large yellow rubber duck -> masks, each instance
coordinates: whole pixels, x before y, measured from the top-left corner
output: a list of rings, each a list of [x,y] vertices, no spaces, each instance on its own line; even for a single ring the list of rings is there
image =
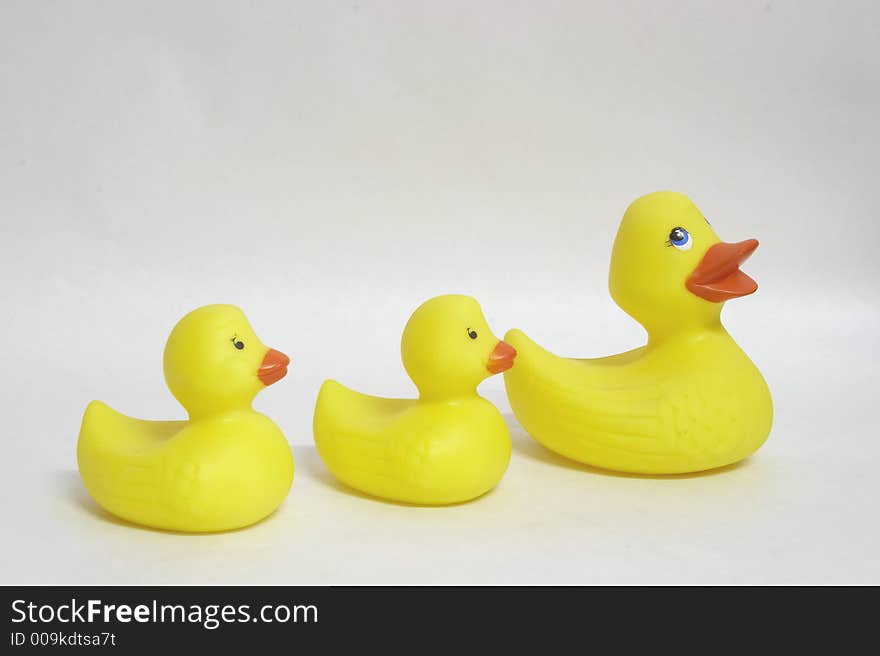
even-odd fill
[[[594,359],[562,359],[539,346],[518,330],[511,330],[505,338],[519,353],[516,368],[504,374],[508,398],[518,421],[533,438],[559,454],[584,463],[618,471],[651,474],[673,474],[711,469],[737,462],[757,450],[768,437],[772,421],[772,400],[761,373],[725,330],[719,318],[724,301],[755,292],[758,285],[738,267],[758,246],[757,240],[722,243],[701,213],[684,194],[660,191],[637,199],[625,212],[614,244],[609,275],[609,289],[616,303],[648,331],[647,345],[610,357]]]
[[[235,529],[255,523],[272,513],[285,498],[292,483],[294,467],[290,446],[279,428],[267,417],[252,410],[251,401],[260,390],[284,377],[290,358],[260,342],[242,311],[231,305],[209,305],[190,312],[174,327],[164,350],[165,379],[174,397],[188,410],[189,421],[149,421],[130,418],[95,400],[86,409],[79,437],[77,455],[81,477],[94,500],[108,512],[135,523],[161,529],[189,532],[205,532]]]
[[[488,376],[510,369],[517,352],[493,335],[476,300],[463,295],[444,295],[426,301],[413,314],[402,333],[401,350],[404,367],[419,390],[419,399],[389,399],[363,395],[328,379],[319,391],[314,418],[314,437],[321,459],[335,476],[348,485],[370,495],[413,504],[436,505],[464,502],[486,493],[500,481],[507,468],[511,450],[510,437],[504,419],[495,406],[477,394],[477,385]]]

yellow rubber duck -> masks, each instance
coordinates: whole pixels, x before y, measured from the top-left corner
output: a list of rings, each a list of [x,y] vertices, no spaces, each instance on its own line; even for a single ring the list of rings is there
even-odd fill
[[[476,300],[462,295],[444,295],[427,300],[413,313],[402,334],[401,351],[404,367],[418,389],[419,399],[389,399],[359,394],[330,379],[324,382],[318,395],[314,418],[314,439],[321,458],[330,471],[344,483],[370,495],[412,504],[439,505],[463,502],[483,495],[498,483],[507,469],[511,448],[507,425],[496,407],[476,393],[477,384],[489,376],[510,369],[517,352],[493,335]]]
[[[289,357],[261,343],[241,310],[231,305],[209,305],[190,312],[174,327],[164,350],[164,373],[170,391],[189,413],[189,421],[149,421],[130,418],[95,400],[85,410],[79,437],[77,453],[80,475],[93,499],[108,512],[135,523],[161,529],[189,532],[208,532],[235,529],[255,523],[272,513],[285,498],[293,481],[293,458],[288,442],[279,428],[268,418],[250,407],[257,392],[286,376]]]
[[[701,213],[684,194],[660,191],[637,199],[625,212],[614,244],[609,275],[609,289],[616,303],[648,331],[647,345],[610,357],[594,359],[562,359],[539,346],[518,330],[512,330],[504,338],[519,352],[517,367],[504,375],[508,398],[518,421],[533,438],[555,452],[587,464],[618,471],[651,474],[670,474],[700,471],[724,466],[747,457],[766,441],[772,422],[772,400],[761,373],[725,330],[719,318],[724,301],[756,292],[757,284],[738,267],[759,245],[754,239],[735,243],[722,243]]]

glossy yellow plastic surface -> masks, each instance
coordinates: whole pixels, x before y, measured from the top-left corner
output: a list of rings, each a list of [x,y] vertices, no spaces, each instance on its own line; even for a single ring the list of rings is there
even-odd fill
[[[172,393],[189,413],[189,421],[148,421],[126,417],[97,400],[89,404],[83,418],[77,452],[80,475],[93,499],[107,511],[132,522],[161,529],[189,532],[205,532],[235,529],[257,522],[273,512],[285,498],[292,484],[294,467],[291,450],[282,432],[270,419],[250,408],[254,396],[265,387],[286,375],[288,356],[262,345],[241,310],[231,305],[210,305],[189,313],[175,326],[167,342],[164,355],[165,379]]]
[[[500,481],[509,463],[511,447],[507,426],[497,408],[477,394],[476,388],[483,379],[512,367],[516,352],[492,334],[477,302],[468,296],[446,295],[428,300],[415,311],[404,329],[401,345],[403,365],[420,392],[418,399],[387,399],[357,393],[330,379],[324,383],[318,395],[314,418],[314,437],[321,459],[339,480],[367,494],[402,502],[437,505],[467,501],[486,493]]]
[[[649,332],[647,346],[598,360],[561,358],[537,345],[519,330],[511,330],[505,338],[519,353],[516,367],[504,375],[508,397],[518,421],[533,438],[563,456],[598,467],[633,473],[666,474],[692,472],[724,466],[747,457],[761,446],[769,434],[773,413],[770,392],[760,372],[724,329],[719,318],[724,300],[753,293],[758,286],[737,267],[758,246],[755,240],[729,244],[721,243],[710,225],[687,197],[674,192],[659,192],[637,199],[625,213],[614,244],[608,285],[615,302]]]

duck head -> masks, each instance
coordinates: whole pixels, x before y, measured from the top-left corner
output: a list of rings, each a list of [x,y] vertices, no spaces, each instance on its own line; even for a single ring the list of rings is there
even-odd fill
[[[732,243],[721,242],[710,225],[690,199],[679,193],[664,191],[646,195],[633,202],[626,211],[614,242],[609,277],[609,289],[616,303],[646,328],[651,335],[681,329],[690,325],[701,326],[718,324],[723,301],[753,293],[757,288],[757,283],[738,268],[759,245],[755,239]]]
[[[253,399],[259,391],[284,377],[290,360],[286,355],[263,344],[256,335],[242,311],[233,305],[208,305],[192,311],[177,323],[167,341],[163,360],[166,382],[173,395],[187,410],[191,417],[206,416],[237,407],[249,407]]]
[[[418,388],[422,399],[450,399],[474,393],[479,383],[487,377],[504,371],[513,366],[516,352],[511,346],[500,340],[491,332],[479,304],[472,297],[461,295],[445,295],[430,299],[417,308],[405,326],[401,342],[401,353],[405,369]]]

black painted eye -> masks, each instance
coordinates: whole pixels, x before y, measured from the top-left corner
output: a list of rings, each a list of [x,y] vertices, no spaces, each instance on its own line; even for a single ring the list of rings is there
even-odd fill
[[[233,338],[232,341],[233,344],[236,349],[240,350],[244,349],[244,342],[236,338]]]
[[[472,339],[477,339],[478,335],[476,331],[470,328],[469,328],[467,332],[468,336]]]

